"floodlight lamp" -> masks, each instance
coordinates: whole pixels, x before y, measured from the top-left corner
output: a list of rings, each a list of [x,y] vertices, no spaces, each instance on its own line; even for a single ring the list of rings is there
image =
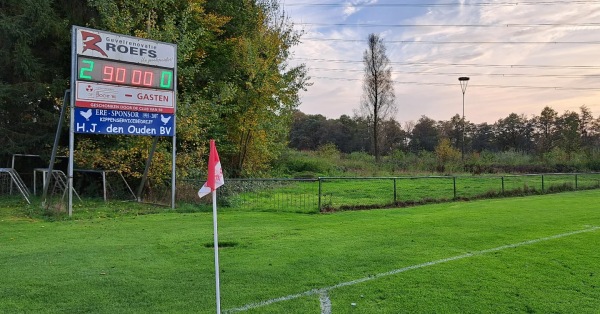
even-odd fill
[[[458,79],[460,83],[462,92],[463,94],[465,93],[468,82],[471,79],[468,77],[459,77]]]

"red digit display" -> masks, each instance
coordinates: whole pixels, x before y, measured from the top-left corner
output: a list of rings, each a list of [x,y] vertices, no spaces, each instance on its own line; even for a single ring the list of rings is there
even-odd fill
[[[78,79],[81,80],[111,84],[134,86],[173,90],[173,70],[171,69],[127,63],[126,62],[78,56]]]
[[[106,82],[112,82],[113,80],[114,72],[114,68],[110,66],[104,66],[103,69],[103,73],[104,75],[102,80]]]
[[[153,76],[154,76],[153,72],[145,72],[144,75],[144,80],[143,85],[146,86],[151,86],[153,81]]]
[[[134,70],[132,75],[132,79],[131,81],[133,85],[140,85],[141,83],[141,78],[142,72],[139,70]]]
[[[127,72],[125,68],[117,67],[115,82],[123,84],[126,80],[126,72]]]

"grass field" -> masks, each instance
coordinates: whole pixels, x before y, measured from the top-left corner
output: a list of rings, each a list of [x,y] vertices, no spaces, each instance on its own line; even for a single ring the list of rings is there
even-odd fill
[[[552,174],[485,176],[432,176],[410,177],[348,177],[322,178],[302,181],[284,180],[248,180],[228,182],[228,204],[238,208],[255,211],[289,212],[302,213],[319,213],[319,208],[328,211],[362,208],[379,208],[405,204],[432,202],[442,202],[459,199],[471,199],[542,194],[587,189],[600,188],[600,173],[590,173],[586,174]]]
[[[334,214],[302,214],[290,212],[257,212],[228,209],[219,213],[220,242],[227,245],[220,250],[222,308],[226,312],[267,313],[390,313],[597,313],[600,308],[600,212],[598,204],[599,190],[537,196],[448,203],[399,209],[339,212]],[[0,202],[0,312],[71,313],[105,312],[126,313],[215,313],[215,299],[211,212],[141,214],[148,211],[136,204],[114,203],[117,213],[107,214],[108,209],[96,212],[76,207],[74,219],[54,222],[29,218],[25,214],[31,209],[17,198],[2,198]]]

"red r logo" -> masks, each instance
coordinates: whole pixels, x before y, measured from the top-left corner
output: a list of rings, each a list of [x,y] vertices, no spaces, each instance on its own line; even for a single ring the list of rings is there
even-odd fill
[[[109,56],[99,47],[96,45],[102,40],[100,36],[96,34],[85,31],[81,31],[82,39],[84,40],[83,45],[83,51],[81,52],[84,52],[89,49],[89,50],[93,50],[99,52],[102,56],[107,57]]]

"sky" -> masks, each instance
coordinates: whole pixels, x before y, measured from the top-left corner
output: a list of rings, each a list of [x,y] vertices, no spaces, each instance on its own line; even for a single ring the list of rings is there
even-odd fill
[[[367,37],[372,32],[383,38],[392,71],[396,99],[397,113],[394,118],[399,122],[416,121],[423,115],[436,120],[448,120],[456,114],[463,115],[463,94],[457,77],[465,76],[470,78],[464,96],[465,120],[475,123],[493,123],[513,113],[530,117],[540,114],[545,106],[549,106],[561,114],[567,111],[579,111],[581,106],[586,105],[597,118],[600,114],[600,1],[484,0],[397,0],[331,0],[327,1],[305,0],[283,0],[281,5],[296,29],[304,32],[300,44],[294,47],[290,65],[306,63],[312,84],[302,95],[299,110],[307,114],[319,114],[335,120],[343,114],[352,116],[359,110],[362,93],[363,64],[362,57],[367,47]]]

